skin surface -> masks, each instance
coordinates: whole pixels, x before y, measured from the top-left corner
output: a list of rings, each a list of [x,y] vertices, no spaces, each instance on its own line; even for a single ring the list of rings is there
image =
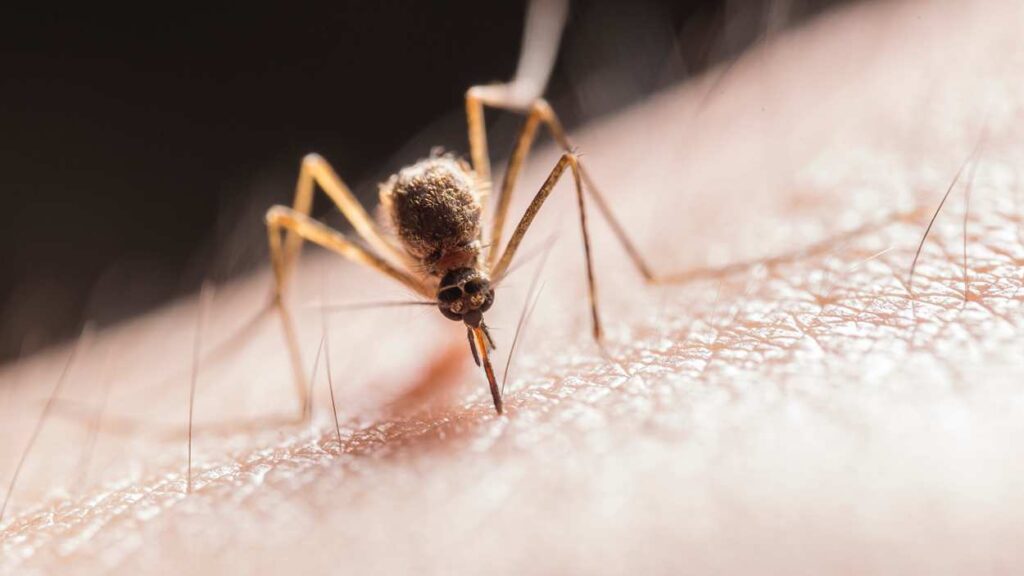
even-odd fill
[[[471,368],[463,328],[428,308],[336,312],[329,316],[329,353],[341,424],[336,431],[322,365],[317,374],[313,425],[288,424],[297,412],[279,322],[274,316],[251,320],[270,294],[269,271],[217,289],[202,334],[202,349],[219,357],[201,363],[197,385],[193,493],[185,495],[185,422],[197,312],[194,300],[180,303],[96,336],[82,351],[26,465],[0,533],[3,573],[304,573],[859,573],[1008,574],[1024,570],[1020,536],[1024,531],[1024,331],[1024,195],[1018,178],[1024,163],[1023,9],[1010,1],[861,4],[825,16],[744,57],[720,83],[708,76],[574,132],[585,163],[659,271],[752,264],[671,287],[646,288],[599,216],[590,218],[608,343],[605,355],[590,341],[581,249],[570,182],[561,183],[523,250],[526,255],[560,231],[541,278],[545,286],[512,368],[503,417],[496,417],[481,373]],[[401,286],[344,262],[307,249],[290,293],[304,356],[310,368],[321,336],[321,313],[310,302],[404,299]],[[8,478],[70,351],[58,350],[3,369],[0,471]],[[503,363],[537,258],[512,274],[488,316]],[[912,287],[906,278],[919,237],[955,174],[975,150],[922,253]],[[530,162],[515,202],[520,212],[559,154],[547,149]],[[80,466],[105,389],[107,406],[87,471]],[[970,184],[966,302],[963,269],[963,192]],[[243,326],[244,342],[217,349]]]

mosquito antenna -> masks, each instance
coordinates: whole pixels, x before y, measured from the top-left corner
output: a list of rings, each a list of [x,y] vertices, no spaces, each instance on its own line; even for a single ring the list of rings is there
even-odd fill
[[[2,522],[8,505],[16,484],[28,455],[36,442],[48,416],[52,409],[70,372],[72,366],[75,360],[91,339],[92,333],[92,323],[87,323],[80,334],[78,342],[71,352],[58,379],[51,390],[49,397],[21,454],[10,481],[3,502],[0,506],[0,522]]]
[[[355,310],[379,308],[416,306],[435,306],[439,303],[435,301],[429,301],[414,300],[410,301],[377,301],[361,302],[339,303],[313,303],[307,306],[313,308],[318,308],[325,312],[331,312],[349,310]]]
[[[503,375],[501,391],[503,395],[507,383],[511,365],[513,360],[520,334],[532,313],[539,299],[543,286],[538,287],[538,283],[552,249],[554,243],[548,243],[548,247],[541,253],[541,259],[531,280],[527,295],[527,297],[520,315],[510,348]]]
[[[192,368],[189,393],[188,434],[187,477],[186,494],[192,494],[192,455],[194,408],[194,400],[199,371],[202,333],[208,308],[213,296],[213,288],[212,284],[204,282],[200,292],[197,310],[196,328],[193,346]]]

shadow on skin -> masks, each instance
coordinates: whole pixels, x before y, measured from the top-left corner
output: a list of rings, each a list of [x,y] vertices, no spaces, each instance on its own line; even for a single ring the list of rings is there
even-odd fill
[[[756,261],[755,265],[678,286],[644,288],[601,223],[594,227],[599,286],[608,324],[610,363],[589,342],[579,239],[566,234],[552,254],[541,299],[506,395],[507,416],[496,417],[480,374],[462,370],[448,346],[464,345],[464,332],[435,315],[410,312],[343,314],[331,318],[335,382],[343,424],[339,446],[320,380],[315,425],[199,435],[194,493],[184,496],[184,438],[101,434],[87,483],[72,486],[83,427],[66,419],[49,422],[1,535],[5,570],[146,573],[174,565],[193,573],[367,572],[488,573],[873,572],[1015,572],[1024,562],[1014,538],[1024,526],[1019,486],[1024,473],[1021,361],[1024,288],[1021,197],[1014,187],[1024,153],[1020,110],[1024,89],[992,63],[1013,57],[1021,9],[995,2],[985,6],[912,3],[854,7],[819,21],[733,67],[729,85],[692,125],[686,111],[700,102],[700,88],[683,86],[576,134],[590,169],[662,269]],[[104,335],[69,379],[66,401],[89,405],[106,347],[133,352],[115,357],[109,421],[128,415],[157,427],[182,427],[188,382],[154,387],[189,362],[194,310],[187,301]],[[288,361],[276,323],[264,323],[231,362],[213,363],[200,378],[196,429],[292,410]],[[905,275],[932,207],[974,144],[987,111],[992,129],[975,174],[968,234],[969,302],[963,298],[961,209],[953,196],[922,254],[911,298]],[[386,282],[323,257],[309,257],[299,270],[295,302],[318,300],[322,267],[340,270],[331,285],[348,301],[398,293]],[[4,412],[4,429],[17,447],[34,414],[18,412],[50,389],[61,355],[56,353],[8,368],[3,377],[25,383]],[[221,341],[260,308],[270,279],[265,273],[219,290],[209,341]],[[425,388],[433,377],[451,383],[459,400],[388,414],[396,401]],[[498,295],[495,338],[505,352],[524,294],[511,286]],[[310,363],[320,336],[318,312],[296,306],[302,348]],[[533,161],[523,187],[536,186],[556,156]],[[886,24],[885,58],[875,58],[881,22]],[[14,454],[4,453],[0,469],[9,471]],[[673,118],[687,118],[685,139]],[[985,32],[950,36],[951,29]]]

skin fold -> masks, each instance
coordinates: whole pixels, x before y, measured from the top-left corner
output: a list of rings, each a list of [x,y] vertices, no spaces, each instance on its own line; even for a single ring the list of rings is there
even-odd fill
[[[192,493],[186,496],[186,418],[198,306],[189,299],[98,334],[82,348],[24,469],[0,532],[0,571],[13,574],[278,573],[839,573],[1019,574],[1024,564],[1018,536],[1024,532],[1024,331],[1024,189],[1023,47],[1024,11],[1016,2],[874,2],[842,8],[757,48],[718,79],[715,72],[572,132],[586,165],[658,271],[692,270],[686,284],[646,287],[596,211],[589,213],[608,346],[601,352],[590,339],[581,246],[570,183],[561,183],[524,244],[524,256],[553,244],[548,257],[528,260],[499,287],[490,317],[500,373],[535,269],[543,261],[539,302],[518,344],[501,418],[495,415],[485,382],[465,351],[465,331],[428,308],[333,311],[326,319],[338,424],[336,429],[323,364],[316,373],[312,424],[300,424],[279,319],[257,315],[272,288],[269,270],[216,289],[204,323],[196,400]],[[319,303],[407,299],[402,286],[312,249],[303,254],[290,295],[303,356],[310,369],[323,333]],[[67,348],[24,360],[0,371],[1,472],[7,480],[71,349]],[[514,203],[520,213],[559,155],[543,148],[528,164]],[[907,274],[919,240],[942,195],[964,168],[925,245],[911,284]],[[970,209],[964,234],[964,196],[970,190]]]

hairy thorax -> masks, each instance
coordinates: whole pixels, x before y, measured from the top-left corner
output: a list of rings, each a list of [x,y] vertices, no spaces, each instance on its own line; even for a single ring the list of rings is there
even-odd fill
[[[383,215],[408,255],[422,266],[423,270],[431,276],[441,276],[448,270],[476,265],[480,255],[481,188],[473,171],[466,163],[449,156],[442,156],[422,160],[398,172],[381,185],[380,196]]]

